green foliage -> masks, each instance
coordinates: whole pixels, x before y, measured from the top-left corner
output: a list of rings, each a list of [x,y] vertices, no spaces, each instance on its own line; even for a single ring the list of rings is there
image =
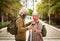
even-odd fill
[[[6,15],[10,15],[9,14],[13,17],[16,17],[19,12],[19,11],[22,7],[21,2],[20,4],[20,0],[0,0],[0,14]]]
[[[55,5],[50,8],[48,12],[48,15],[55,14],[57,10],[60,10],[57,8],[60,8],[60,2],[56,2]]]
[[[36,6],[36,9],[37,11],[40,15],[40,17],[41,15],[43,19],[43,17],[47,19],[49,19],[46,17],[50,16],[51,20],[52,21],[56,23],[57,24],[59,24],[60,22],[59,23],[60,19],[60,0],[49,0],[51,1],[47,0],[41,0],[41,2],[38,2]],[[45,17],[45,15],[46,15],[46,16]]]
[[[49,4],[42,2],[40,3],[39,1],[36,6],[36,9],[40,16],[43,17],[43,15],[49,13],[47,11],[49,10],[49,6],[48,8]]]
[[[42,1],[37,3],[36,8],[36,9],[39,13],[41,17],[42,16],[45,14],[50,15],[51,14],[55,14],[57,8],[60,8],[60,0],[50,0],[50,2],[49,4],[49,0],[42,0]],[[49,7],[50,5],[50,9]]]
[[[0,22],[0,29],[6,27],[7,27],[7,25],[11,22],[2,22],[4,23]]]
[[[32,9],[28,9],[28,15],[31,15],[33,11]]]

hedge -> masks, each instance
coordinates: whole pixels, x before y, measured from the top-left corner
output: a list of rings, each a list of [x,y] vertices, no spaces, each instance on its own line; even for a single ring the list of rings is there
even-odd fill
[[[4,23],[0,22],[0,29],[6,27],[7,27],[7,25],[11,22],[2,22]]]

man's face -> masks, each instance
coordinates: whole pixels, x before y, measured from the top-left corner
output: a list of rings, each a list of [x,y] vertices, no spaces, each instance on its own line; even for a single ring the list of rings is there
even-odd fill
[[[25,18],[27,14],[26,11],[22,11],[21,14],[22,18],[24,19]]]

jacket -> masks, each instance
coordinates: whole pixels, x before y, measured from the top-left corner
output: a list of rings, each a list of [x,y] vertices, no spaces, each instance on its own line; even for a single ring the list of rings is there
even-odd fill
[[[26,40],[26,30],[24,22],[25,21],[21,18],[23,17],[19,17],[16,21],[16,26],[18,27],[17,34],[16,36],[15,34],[15,39],[24,40]]]

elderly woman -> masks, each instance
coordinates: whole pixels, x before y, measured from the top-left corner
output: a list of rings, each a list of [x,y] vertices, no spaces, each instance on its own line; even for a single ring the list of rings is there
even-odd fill
[[[34,12],[32,13],[32,17],[33,17],[33,22],[31,23],[32,32],[31,35],[29,35],[28,41],[43,41],[42,34],[41,34],[42,24],[39,22],[38,13],[37,12]],[[32,37],[31,36],[32,35]],[[30,38],[32,38],[30,39]],[[32,39],[32,40],[31,40]]]

